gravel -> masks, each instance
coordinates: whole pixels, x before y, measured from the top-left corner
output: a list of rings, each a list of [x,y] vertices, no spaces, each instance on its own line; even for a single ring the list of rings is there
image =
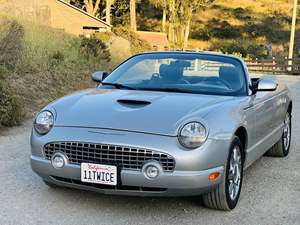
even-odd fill
[[[63,188],[53,189],[47,187],[36,174],[31,171],[29,160],[30,154],[29,138],[31,127],[31,121],[27,121],[23,126],[0,131],[0,225],[15,224],[19,225],[24,224],[73,224],[152,224],[226,224],[281,225],[285,224],[292,225],[300,224],[300,142],[295,139],[300,137],[300,78],[285,76],[281,78],[289,85],[294,97],[293,130],[293,139],[291,153],[287,158],[277,158],[263,157],[253,164],[246,172],[240,201],[236,209],[230,212],[225,212],[206,209],[196,201],[197,197],[185,198],[149,198],[109,196],[88,192]]]

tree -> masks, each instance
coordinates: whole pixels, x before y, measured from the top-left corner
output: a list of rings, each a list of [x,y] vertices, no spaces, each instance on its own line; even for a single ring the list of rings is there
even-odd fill
[[[110,21],[111,7],[115,0],[108,0],[104,1],[98,0],[63,0],[75,6],[76,7],[84,10],[89,14],[93,16],[102,17],[105,13],[106,22],[110,24],[111,21]]]
[[[150,3],[156,7],[157,8],[159,8],[163,10],[162,23],[162,32],[166,32],[166,28],[167,12],[167,0],[150,0]]]
[[[130,15],[130,10],[128,2],[128,0],[114,0],[114,2],[111,9],[112,20],[112,24],[115,26],[122,25],[124,26],[129,24],[130,22],[129,13]]]
[[[178,47],[181,49],[186,49],[188,42],[189,35],[190,31],[190,26],[192,18],[194,12],[211,4],[215,0],[188,0],[190,1],[182,0],[167,0],[169,15],[169,39],[171,43],[174,47]]]
[[[136,16],[136,0],[130,0],[130,21],[131,29],[134,31],[138,30],[137,29]]]
[[[113,0],[106,0],[106,13],[105,11],[106,19],[106,23],[111,24],[111,5],[113,4]]]
[[[96,16],[98,12],[99,8],[100,0],[84,0],[84,7],[87,13],[93,16]]]

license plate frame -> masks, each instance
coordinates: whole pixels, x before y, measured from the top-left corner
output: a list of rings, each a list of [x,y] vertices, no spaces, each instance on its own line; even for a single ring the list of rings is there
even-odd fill
[[[115,186],[118,184],[118,170],[117,166],[100,164],[90,163],[81,163],[81,181],[86,183],[90,183],[106,185]]]

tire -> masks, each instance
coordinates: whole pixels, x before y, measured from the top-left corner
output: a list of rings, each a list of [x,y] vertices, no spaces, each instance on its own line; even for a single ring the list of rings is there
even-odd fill
[[[57,188],[59,187],[55,184],[45,180],[42,181],[49,187],[52,188]]]
[[[291,144],[292,126],[291,117],[291,113],[287,111],[284,123],[283,133],[279,141],[266,152],[267,157],[268,156],[275,157],[286,157],[289,153]]]
[[[228,156],[227,162],[225,166],[225,172],[222,178],[222,183],[218,185],[216,189],[206,194],[202,195],[202,201],[205,206],[212,209],[223,210],[227,211],[231,210],[235,208],[238,202],[242,186],[243,176],[243,163],[244,155],[243,157],[244,151],[243,146],[239,138],[235,136],[231,144],[230,150]],[[235,189],[235,192],[230,194],[230,190],[228,189],[234,190],[232,188],[236,181],[238,183],[237,189]],[[238,162],[238,167],[232,167],[233,159],[236,158],[234,161]],[[236,171],[237,169],[239,172],[239,177]],[[235,174],[231,173],[235,170]]]

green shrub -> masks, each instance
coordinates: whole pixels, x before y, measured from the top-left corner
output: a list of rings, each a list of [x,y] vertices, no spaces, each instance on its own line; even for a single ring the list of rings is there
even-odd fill
[[[242,8],[240,7],[236,8],[235,8],[232,13],[233,13],[233,15],[236,19],[243,20],[250,20],[251,18],[251,16],[249,15],[251,12],[251,10]]]
[[[103,60],[107,62],[111,61],[110,60],[110,54],[108,48],[104,42],[94,37],[90,38],[82,37],[81,40],[79,52],[85,57],[88,59],[95,58],[93,59]]]
[[[58,50],[54,52],[55,53],[50,54],[48,60],[51,67],[53,67],[57,66],[62,63],[63,63],[63,62],[65,58],[64,54],[60,51]]]
[[[3,126],[10,126],[19,125],[22,119],[22,109],[21,104],[18,97],[15,94],[13,90],[10,86],[6,80],[0,79],[0,127]]]
[[[211,50],[216,51],[220,51],[224,53],[235,54],[241,55],[244,58],[266,58],[268,53],[267,52],[266,46],[242,39],[241,40],[223,41],[218,41],[212,44],[210,51]]]
[[[101,41],[106,43],[110,41],[111,37],[113,34],[110,32],[98,32],[96,33],[95,33],[94,37],[97,39],[101,40]]]
[[[21,122],[22,114],[22,108],[19,99],[12,88],[7,79],[10,74],[15,68],[22,59],[23,46],[24,30],[23,26],[16,21],[9,20],[1,18],[2,25],[0,29],[1,34],[0,39],[0,126],[10,126],[17,125]]]
[[[0,30],[1,34],[0,43],[0,65],[5,66],[11,69],[13,69],[21,59],[23,47],[24,30],[23,26],[18,23],[17,21],[13,20],[2,19],[1,23],[2,23],[1,29]]]
[[[251,21],[247,21],[249,22],[245,23],[244,28],[244,32],[251,37],[254,38],[261,36],[265,35],[264,34],[264,31],[261,26]]]
[[[140,38],[139,35],[129,29],[125,27],[115,27],[113,30],[113,31],[116,35],[121,37],[129,41],[131,46],[131,53],[134,54],[146,51],[148,51],[152,50],[152,49],[149,43]]]
[[[198,27],[198,28],[193,29],[191,32],[191,38],[205,41],[211,40],[210,39],[209,31],[205,28]]]
[[[2,67],[0,64],[0,80],[4,80],[6,77],[8,72],[7,68],[2,65]]]
[[[207,23],[206,28],[210,37],[218,38],[222,38],[229,39],[241,37],[241,32],[239,28],[230,24],[229,22],[224,20],[222,21],[218,19],[212,19]]]

